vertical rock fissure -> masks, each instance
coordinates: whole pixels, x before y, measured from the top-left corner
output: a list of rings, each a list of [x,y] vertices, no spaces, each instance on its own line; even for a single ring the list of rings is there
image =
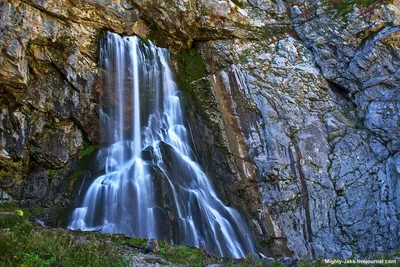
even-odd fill
[[[309,205],[309,194],[306,181],[305,176],[302,170],[301,161],[302,157],[301,152],[298,146],[299,145],[294,145],[295,153],[296,151],[296,156],[297,166],[299,174],[299,178],[302,191],[302,203],[304,210],[306,221],[306,225],[305,223],[306,230],[305,237],[308,241],[309,242],[312,255],[313,258],[315,255],[314,249],[312,243],[313,241],[312,234],[311,219]]]

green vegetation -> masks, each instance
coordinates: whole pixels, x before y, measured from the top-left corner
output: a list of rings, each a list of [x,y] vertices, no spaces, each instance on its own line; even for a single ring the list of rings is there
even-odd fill
[[[361,9],[361,13],[372,13],[376,7],[380,4],[388,4],[394,1],[392,0],[329,0],[329,1],[337,11],[339,16],[340,15],[343,17],[347,16],[347,15],[353,11],[354,6],[355,6]]]
[[[327,265],[323,260],[319,259],[317,261],[311,262],[303,261],[305,262],[300,262],[300,267],[312,267],[310,266],[316,267],[320,267],[327,266]]]
[[[151,25],[153,26],[150,26],[150,35],[146,37],[153,42],[155,44],[160,47],[167,47],[167,41],[168,35],[164,34],[166,33],[164,32],[155,25]]]
[[[13,161],[12,159],[8,159],[3,157],[0,157],[0,184],[6,185],[11,184],[17,184],[21,182],[22,182],[24,176],[25,170],[26,167],[22,161]]]
[[[121,266],[131,266],[128,253],[144,252],[147,240],[138,238],[131,238],[121,235],[112,235],[93,232],[73,232],[61,229],[53,229],[40,227],[29,220],[30,214],[28,210],[23,210],[24,216],[18,216],[17,214],[5,215],[0,215],[0,266]],[[164,242],[160,242],[160,251],[156,254],[175,264],[186,266],[201,266],[204,264],[219,263],[223,266],[264,266],[266,263],[258,262],[253,262],[247,259],[240,260],[224,259],[207,254],[204,250],[180,245],[172,245]],[[0,204],[0,211],[15,211],[18,207],[15,202],[7,204]],[[138,249],[132,251],[132,247]]]
[[[95,152],[96,151],[96,147],[94,146],[89,146],[85,148],[81,151],[80,150],[79,156],[82,157],[89,155]]]
[[[28,220],[26,216],[21,217],[13,213],[12,215],[0,216],[0,266],[129,266],[129,262],[121,255],[111,241],[107,242],[98,242],[94,239],[89,238],[83,239],[64,230],[60,229],[48,229],[37,226]],[[25,215],[28,212],[24,211]]]
[[[80,158],[86,156],[91,155],[97,151],[97,148],[89,143],[89,142],[85,140],[83,143],[84,149],[80,151],[79,156]]]
[[[186,50],[180,53],[178,61],[178,82],[182,89],[190,91],[189,84],[194,81],[206,76],[207,74],[204,61],[201,55],[196,48],[191,48],[193,49]]]
[[[219,266],[230,267],[264,267],[266,263],[257,259],[252,259],[251,255],[246,259],[232,259],[217,257],[207,253],[207,252],[202,249],[192,247],[188,247],[183,245],[172,245],[166,242],[162,242],[159,244],[160,250],[158,254],[162,256],[168,261],[181,266],[188,266],[195,267],[206,266],[212,264],[219,264]]]
[[[24,216],[19,216],[15,213],[8,215],[0,215],[0,266],[21,266],[25,267],[38,266],[111,266],[133,266],[128,258],[139,252],[144,252],[148,240],[139,238],[130,238],[123,235],[113,235],[94,232],[73,232],[61,229],[42,228],[29,220],[30,214],[28,210],[23,210]],[[226,267],[257,267],[266,266],[265,260],[252,259],[249,255],[248,259],[230,259],[213,256],[201,249],[179,245],[172,245],[165,242],[159,242],[160,251],[156,254],[175,265],[197,267],[213,264]],[[16,203],[12,202],[6,204],[0,204],[0,212],[13,212],[19,208]],[[299,267],[318,266],[327,266],[321,259],[314,261],[303,261],[299,262]],[[382,256],[376,258],[392,259],[398,256],[398,251],[390,255]],[[284,267],[283,263],[276,261],[269,266],[278,267]]]
[[[131,244],[135,245],[139,247],[145,248],[147,243],[147,240],[139,238],[128,238],[127,242]],[[123,237],[125,239],[127,238],[124,236],[120,236]]]
[[[144,36],[138,36],[142,42],[142,43],[147,44],[148,44],[148,39]]]
[[[49,208],[45,207],[34,207],[29,210],[29,211],[31,215],[31,216],[38,217],[39,217],[39,218],[44,216],[49,210]]]
[[[17,203],[15,202],[9,202],[5,203],[0,203],[0,212],[8,212],[17,210],[19,208]]]
[[[57,172],[57,170],[51,169],[47,169],[46,172],[49,176],[52,176],[56,174]]]
[[[94,171],[92,167],[95,163],[95,158],[97,150],[98,152],[98,147],[91,145],[87,140],[83,140],[83,148],[79,153],[79,157],[75,171],[71,174],[69,175],[68,184],[68,188],[70,188],[72,192],[73,192],[77,193],[84,179],[89,172]]]
[[[29,153],[31,154],[35,154],[39,152],[39,149],[36,147],[32,145],[29,147]]]
[[[191,248],[186,246],[180,245],[171,245],[167,243],[163,242],[159,244],[160,248],[159,254],[163,256],[167,260],[176,264],[190,266],[202,266],[202,262],[204,255],[204,251],[196,248]]]
[[[206,78],[207,74],[205,63],[201,55],[196,48],[191,48],[191,49],[183,51],[178,55],[178,69],[177,78],[179,86],[185,94],[185,98],[189,101],[184,101],[184,109],[190,112],[194,111],[198,113],[204,114],[205,123],[211,123],[209,117],[215,107],[212,107],[214,103],[210,81]]]
[[[247,6],[247,2],[242,0],[231,0],[234,4],[241,8],[245,8]]]

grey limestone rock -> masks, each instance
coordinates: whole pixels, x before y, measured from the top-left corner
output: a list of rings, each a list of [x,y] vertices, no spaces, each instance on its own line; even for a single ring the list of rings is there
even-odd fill
[[[385,142],[368,129],[359,129],[358,118],[354,116],[356,107],[330,86],[314,62],[313,54],[297,40],[287,38],[275,43],[232,41],[219,41],[206,44],[199,50],[230,56],[231,65],[223,65],[218,71],[216,65],[209,62],[209,69],[216,72],[207,77],[211,85],[209,88],[217,103],[226,102],[223,106],[231,106],[230,115],[219,117],[221,131],[234,136],[227,139],[227,147],[234,148],[239,139],[245,140],[240,150],[231,152],[236,157],[250,160],[247,165],[257,173],[260,204],[268,216],[261,216],[254,223],[261,239],[271,240],[275,244],[270,248],[278,255],[287,248],[297,257],[346,257],[353,253],[367,254],[374,251],[385,251],[398,248],[398,197],[398,180],[390,150]],[[229,127],[240,129],[229,134]],[[211,118],[219,118],[214,112],[209,114]],[[218,99],[218,95],[227,95]],[[247,150],[247,154],[240,153]]]

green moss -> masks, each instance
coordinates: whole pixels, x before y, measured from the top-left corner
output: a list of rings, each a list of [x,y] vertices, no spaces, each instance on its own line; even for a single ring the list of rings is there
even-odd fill
[[[95,152],[96,152],[96,147],[94,146],[89,146],[85,148],[81,151],[80,150],[79,156],[82,157],[92,154]]]
[[[81,158],[87,156],[89,156],[95,153],[96,151],[97,153],[97,149],[96,146],[91,145],[86,139],[83,143],[84,149],[80,151],[79,156]]]
[[[83,179],[85,175],[85,172],[81,171],[76,171],[68,178],[72,181],[73,180],[79,179]]]
[[[178,67],[177,79],[180,87],[186,95],[186,106],[185,110],[189,112],[201,114],[204,122],[212,129],[219,129],[215,124],[215,120],[213,120],[213,116],[218,113],[218,108],[216,104],[211,86],[210,80],[206,78],[208,74],[205,63],[201,55],[195,47],[181,52],[177,55]]]
[[[92,171],[94,171],[91,167],[95,165],[95,160],[96,154],[98,150],[98,147],[96,146],[91,145],[86,139],[83,143],[84,148],[80,151],[79,156],[75,170],[72,174],[69,175],[68,183],[68,187],[74,192],[78,192],[78,190],[87,174]]]
[[[234,4],[241,8],[245,8],[247,6],[247,2],[242,0],[231,0]]]
[[[140,39],[144,44],[148,44],[148,39],[146,37],[142,36],[138,36]]]
[[[160,47],[166,47],[167,45],[167,41],[166,36],[167,38],[168,34],[166,34],[153,25],[150,30],[150,34],[148,37],[148,39],[152,41],[155,44]]]
[[[383,4],[388,4],[393,2],[393,0],[328,0],[328,1],[336,10],[338,15],[345,17],[350,13],[353,11],[355,5],[356,7],[366,9],[364,13],[370,13],[374,11],[374,9],[376,9],[378,5]]]
[[[39,152],[39,148],[32,145],[29,147],[29,153],[31,154],[35,154]]]
[[[4,183],[5,184],[16,184],[21,183],[23,179],[26,171],[26,167],[25,164],[21,161],[14,161],[11,159],[0,157],[0,184]]]
[[[201,15],[204,16],[209,16],[210,15],[210,11],[207,9],[208,8],[203,6],[201,10]]]
[[[190,90],[190,83],[199,79],[207,75],[205,64],[203,59],[201,55],[195,47],[191,49],[182,51],[178,57],[178,74],[177,76],[180,87],[184,90]]]
[[[70,175],[68,179],[68,186],[73,193],[76,194],[77,194],[78,191],[87,174],[87,172],[80,166],[79,165],[81,165],[79,161],[78,163],[78,167],[77,170]],[[87,162],[90,164],[92,163],[89,161],[84,161]]]
[[[52,176],[56,174],[57,170],[51,169],[47,169],[46,172],[49,176]]]
[[[221,144],[215,144],[215,147],[219,149],[222,153],[228,156],[232,156],[232,154],[225,145]]]
[[[30,65],[32,69],[35,74],[41,73],[42,74],[46,74],[54,71],[49,63],[45,61],[37,59],[36,57],[33,57],[31,61],[30,59]]]
[[[213,103],[212,102],[213,97],[212,93],[211,84],[209,80],[207,79],[202,79],[188,85],[188,88],[190,88],[191,95],[193,96],[193,100],[194,100],[197,107],[201,107],[203,111],[207,112],[211,111],[212,107],[212,106],[209,105]]]

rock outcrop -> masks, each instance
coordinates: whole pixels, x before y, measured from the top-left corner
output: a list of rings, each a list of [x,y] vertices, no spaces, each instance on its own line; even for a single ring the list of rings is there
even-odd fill
[[[308,258],[321,257],[348,257],[353,254],[365,255],[399,249],[400,179],[400,52],[399,48],[400,18],[399,1],[376,2],[369,6],[348,6],[345,10],[324,1],[208,0],[151,1],[147,0],[51,0],[6,0],[0,3],[0,137],[0,187],[26,205],[38,205],[50,207],[71,207],[81,180],[74,174],[79,159],[93,150],[91,146],[101,143],[98,108],[105,103],[99,101],[105,89],[102,82],[103,72],[98,64],[99,42],[103,33],[109,31],[146,38],[173,51],[172,61],[187,101],[187,116],[198,158],[225,203],[240,209],[244,213],[260,251],[266,255]]]
[[[274,252],[292,251],[295,257],[347,257],[354,253],[367,253],[387,249],[393,249],[398,246],[397,235],[398,219],[396,189],[397,179],[394,162],[387,147],[378,137],[366,129],[360,128],[355,116],[355,106],[333,90],[315,65],[311,52],[301,43],[290,37],[275,43],[240,41],[219,41],[205,44],[199,51],[215,50],[211,54],[230,54],[231,65],[192,84],[197,95],[208,88],[222,116],[216,117],[214,112],[206,112],[217,123],[214,127],[226,134],[225,147],[238,169],[230,168],[233,172],[244,177],[257,175],[260,205],[253,215],[253,229],[258,230],[259,239],[271,245]],[[211,105],[208,98],[201,103],[207,111]],[[204,158],[205,166],[212,166],[212,162]],[[233,199],[231,188],[225,195]],[[197,148],[207,140],[200,139]],[[199,155],[208,155],[205,150]],[[216,157],[211,160],[222,162]],[[229,188],[226,182],[222,188]],[[255,203],[253,199],[245,202]],[[250,196],[256,195],[251,191]]]

